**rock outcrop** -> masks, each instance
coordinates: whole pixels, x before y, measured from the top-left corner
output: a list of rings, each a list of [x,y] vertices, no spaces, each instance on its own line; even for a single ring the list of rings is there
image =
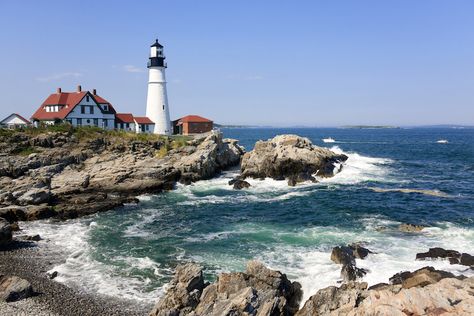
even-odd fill
[[[0,275],[0,299],[7,302],[11,302],[20,300],[29,297],[33,294],[33,290],[31,284],[26,280],[20,278],[16,276],[10,276]]]
[[[223,316],[228,315],[256,315],[260,316],[283,315],[294,315],[298,309],[302,294],[301,286],[295,282],[290,282],[284,274],[267,268],[257,261],[249,261],[245,273],[224,273],[219,276],[217,281],[211,284],[204,283],[202,275],[202,269],[193,264],[178,266],[174,277],[165,295],[157,304],[150,314],[152,316],[179,315],[192,315],[196,316],[207,315]]]
[[[334,247],[331,253],[331,260],[337,264],[342,264],[341,273],[341,277],[343,282],[347,282],[354,281],[359,278],[363,277],[367,272],[367,270],[360,268],[356,267],[356,263],[355,259],[364,259],[369,253],[373,253],[369,249],[362,247],[359,243],[355,243],[345,246],[340,246]]]
[[[402,232],[410,233],[414,233],[422,231],[425,227],[421,225],[417,225],[406,223],[404,223],[399,225],[399,230]]]
[[[439,259],[445,259],[449,260],[450,264],[459,264],[467,266],[474,268],[474,256],[467,253],[461,253],[455,250],[448,250],[439,247],[431,248],[426,252],[424,253],[416,253],[416,260]]]
[[[395,315],[470,315],[474,309],[474,295],[472,291],[474,287],[474,277],[468,278],[455,278],[452,274],[428,267],[412,272],[405,272],[394,275],[391,279],[395,284],[380,284],[367,289],[367,283],[350,282],[337,287],[332,286],[320,290],[307,301],[301,309],[297,312],[296,316],[331,315],[349,315],[353,316],[380,315],[388,316]]]
[[[2,218],[0,218],[0,247],[3,246],[8,245],[12,240],[12,231],[13,231],[11,226],[10,223]]]
[[[334,175],[335,171],[339,171],[343,162],[347,160],[348,156],[341,154],[337,154],[328,149],[314,146],[309,139],[295,135],[281,135],[266,141],[258,141],[255,145],[254,149],[243,156],[241,164],[241,176],[243,180],[247,177],[254,178],[264,178],[268,177],[277,180],[287,180],[289,185],[294,185],[297,183],[305,181],[316,181],[315,176],[320,177],[330,177]]]
[[[135,196],[146,193],[156,193],[173,188],[176,182],[189,183],[203,179],[209,179],[221,171],[238,164],[245,150],[235,140],[223,139],[221,133],[215,132],[188,140],[174,140],[152,135],[148,136],[109,133],[102,131],[79,130],[75,132],[53,132],[37,135],[17,131],[10,135],[0,135],[0,216],[11,222],[22,220],[32,220],[52,217],[71,218],[108,210],[124,204],[136,202]]]

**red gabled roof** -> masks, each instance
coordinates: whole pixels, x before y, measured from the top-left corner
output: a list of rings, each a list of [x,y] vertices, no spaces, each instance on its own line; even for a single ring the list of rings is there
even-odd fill
[[[69,92],[55,93],[50,95],[42,104],[36,112],[32,115],[31,119],[41,120],[45,120],[64,119],[73,109],[84,97],[89,91],[84,91],[82,92]],[[112,112],[116,112],[115,111],[111,104],[100,96],[90,94],[97,103],[103,104],[107,104],[110,108]],[[63,107],[57,112],[46,112],[46,109],[44,107],[47,105],[62,105]]]
[[[147,117],[134,117],[136,123],[139,124],[155,124],[152,120]]]
[[[213,122],[210,120],[197,115],[189,115],[184,117],[183,117],[178,120],[179,121],[185,123],[194,122],[192,123],[199,122]]]
[[[115,116],[118,123],[134,123],[134,118],[132,114],[130,113],[116,113]]]

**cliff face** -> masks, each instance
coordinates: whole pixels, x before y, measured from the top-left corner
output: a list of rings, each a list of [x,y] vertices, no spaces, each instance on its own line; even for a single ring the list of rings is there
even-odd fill
[[[177,181],[186,183],[210,178],[222,170],[238,164],[244,151],[235,140],[223,139],[221,133],[213,133],[196,139],[172,138],[165,138],[152,135],[145,136],[123,133],[88,130],[80,132],[49,132],[36,135],[20,132],[5,132],[0,135],[0,216],[10,221],[21,220],[30,220],[54,216],[62,218],[71,218],[109,209],[134,200],[134,196],[145,193],[155,193],[172,188]]]

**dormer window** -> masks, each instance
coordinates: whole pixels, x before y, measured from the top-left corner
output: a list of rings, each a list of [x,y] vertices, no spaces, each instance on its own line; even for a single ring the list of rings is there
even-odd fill
[[[86,98],[86,102],[89,102],[90,100],[89,96],[87,94]]]
[[[107,105],[103,105],[103,109],[104,111],[108,111],[108,106]]]

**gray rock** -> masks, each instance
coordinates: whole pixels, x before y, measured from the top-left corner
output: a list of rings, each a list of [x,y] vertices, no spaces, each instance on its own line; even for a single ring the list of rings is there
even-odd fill
[[[43,203],[48,202],[51,197],[51,193],[49,189],[45,187],[41,187],[43,188],[32,188],[26,192],[18,198],[18,202],[24,205],[32,204],[35,205]]]
[[[7,302],[11,302],[20,300],[29,297],[33,294],[33,290],[31,285],[28,281],[15,276],[10,276],[0,275],[0,299]]]
[[[350,282],[342,285],[339,288],[332,286],[319,290],[315,295],[311,296],[301,309],[296,314],[296,316],[328,315],[346,315],[355,308],[356,308],[361,301],[368,295],[367,288],[367,283]]]
[[[249,188],[251,185],[247,181],[238,179],[240,180],[236,180],[233,184],[233,189],[237,190],[241,190],[247,188]]]
[[[425,267],[412,272],[406,271],[398,273],[392,276],[389,280],[391,284],[400,284],[403,288],[422,287],[427,285],[436,283],[441,280],[445,278],[453,278],[455,277],[452,273],[440,270],[437,270],[432,267]]]
[[[12,240],[12,228],[10,224],[5,220],[1,218],[0,219],[0,246],[4,246],[9,244]]]
[[[261,178],[269,177],[277,180],[288,179],[289,185],[296,185],[297,183],[309,180],[316,181],[313,175],[321,177],[329,177],[333,176],[336,165],[343,163],[348,157],[344,155],[339,155],[325,148],[314,146],[309,139],[294,135],[281,135],[267,141],[258,141],[252,151],[244,154],[241,164],[241,171],[242,177]]]

